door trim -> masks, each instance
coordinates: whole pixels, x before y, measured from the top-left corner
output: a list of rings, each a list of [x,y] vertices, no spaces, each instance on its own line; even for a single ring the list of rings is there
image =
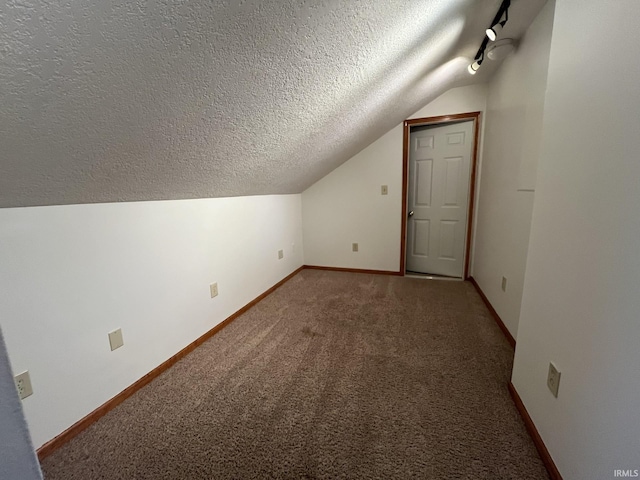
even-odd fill
[[[472,112],[450,115],[420,118],[405,120],[403,126],[403,154],[402,207],[400,271],[403,276],[406,272],[406,254],[408,183],[408,175],[409,139],[411,127],[438,124],[444,124],[468,120],[473,120],[473,131],[474,143],[472,148],[471,169],[469,192],[468,219],[465,246],[465,258],[463,276],[464,281],[469,278],[470,251],[473,224],[477,162],[481,111]]]

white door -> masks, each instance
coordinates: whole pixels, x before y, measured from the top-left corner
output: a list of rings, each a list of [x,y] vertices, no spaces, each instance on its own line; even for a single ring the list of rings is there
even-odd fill
[[[410,133],[407,238],[406,271],[424,273],[462,278],[465,258],[470,178],[471,155],[473,139],[473,120],[459,123],[431,126],[413,127]]]

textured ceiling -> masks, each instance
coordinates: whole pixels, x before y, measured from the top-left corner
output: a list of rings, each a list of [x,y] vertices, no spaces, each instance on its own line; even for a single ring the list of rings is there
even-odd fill
[[[501,0],[435,0],[299,1],[119,0],[4,0],[0,8],[0,207],[230,196],[281,193],[299,193],[449,87],[486,80],[496,66],[487,61],[475,78],[465,73]],[[519,37],[543,5],[544,0],[513,0],[505,35]]]

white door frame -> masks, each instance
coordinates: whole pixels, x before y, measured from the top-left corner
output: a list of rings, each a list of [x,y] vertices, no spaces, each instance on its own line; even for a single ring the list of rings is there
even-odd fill
[[[405,276],[406,268],[407,215],[408,189],[409,157],[410,132],[412,127],[439,124],[445,124],[469,120],[473,120],[473,142],[471,160],[471,171],[469,189],[468,222],[465,243],[465,254],[463,274],[464,281],[469,278],[470,249],[473,224],[477,162],[479,142],[480,118],[481,112],[471,112],[460,114],[405,120],[403,128],[403,173],[402,196],[402,210],[400,274]]]

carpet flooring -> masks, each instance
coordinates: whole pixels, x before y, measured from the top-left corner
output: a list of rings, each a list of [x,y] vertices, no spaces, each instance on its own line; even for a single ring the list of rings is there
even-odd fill
[[[514,353],[470,283],[314,270],[303,270],[204,344],[43,461],[42,466],[46,480],[135,479],[509,479],[548,479],[547,473],[506,389]]]

